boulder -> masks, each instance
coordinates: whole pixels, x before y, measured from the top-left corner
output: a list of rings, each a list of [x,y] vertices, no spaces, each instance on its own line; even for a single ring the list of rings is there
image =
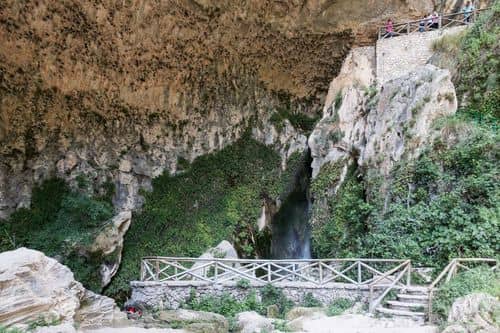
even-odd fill
[[[237,324],[236,332],[241,333],[259,333],[270,332],[274,330],[273,321],[260,315],[254,311],[249,311],[247,312],[243,312],[238,314],[236,318]]]
[[[269,318],[278,318],[279,316],[279,309],[278,305],[274,304],[267,306],[266,311],[268,319]]]
[[[231,243],[226,240],[223,240],[216,246],[209,249],[197,259],[211,259],[215,258],[230,259],[238,259],[238,255],[237,252]],[[203,267],[202,268],[194,270],[193,271],[194,274],[202,276],[206,276],[209,271],[207,268]],[[192,269],[203,266],[207,262],[203,261],[198,261],[193,264]],[[232,266],[236,266],[236,264],[232,264]]]
[[[311,317],[316,316],[319,314],[324,314],[324,309],[320,307],[293,307],[286,315],[286,320],[291,321],[300,317]]]
[[[115,320],[123,317],[112,299],[89,292],[79,282],[75,280],[73,274],[69,268],[37,251],[24,248],[20,248],[16,250],[0,253],[0,325],[7,326],[25,327],[31,322],[43,318],[70,325],[77,324],[82,327],[111,325]]]
[[[457,299],[453,304],[448,317],[449,326],[442,333],[492,333],[500,331],[500,324],[497,317],[500,312],[500,302],[493,296],[483,293],[473,293]]]
[[[102,287],[107,286],[118,270],[121,261],[122,255],[124,237],[131,223],[131,211],[122,211],[111,219],[111,220],[99,234],[91,246],[89,252],[97,254],[104,259],[100,267],[101,283]]]
[[[160,311],[156,317],[157,321],[168,324],[177,328],[182,328],[188,331],[203,333],[226,333],[229,329],[229,325],[227,319],[221,315],[213,313],[207,312],[180,309],[178,310],[170,310]]]

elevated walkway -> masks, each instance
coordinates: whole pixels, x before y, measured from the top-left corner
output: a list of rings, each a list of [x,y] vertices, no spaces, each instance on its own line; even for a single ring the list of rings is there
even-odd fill
[[[442,16],[439,19],[438,28],[432,29],[426,24],[424,32],[419,32],[420,26],[420,21],[411,21],[394,25],[393,38],[386,32],[385,27],[379,27],[378,38],[375,49],[377,86],[381,87],[384,83],[397,78],[403,76],[428,63],[431,58],[434,54],[433,46],[434,42],[446,35],[452,35],[457,34],[463,31],[475,21],[479,14],[486,9],[472,11],[470,21],[464,21],[464,13],[455,13]]]

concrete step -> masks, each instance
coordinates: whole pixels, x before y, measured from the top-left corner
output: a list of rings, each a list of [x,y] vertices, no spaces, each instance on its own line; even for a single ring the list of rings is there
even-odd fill
[[[417,295],[421,294],[426,295],[429,293],[428,288],[423,286],[412,286],[402,290],[404,291],[401,292],[408,294],[412,294]]]
[[[383,307],[378,307],[376,310],[381,313],[388,315],[397,316],[409,317],[418,318],[420,319],[425,317],[425,312],[419,312],[411,311],[399,310],[391,309]]]
[[[427,305],[424,303],[419,303],[405,302],[390,300],[392,301],[387,301],[386,303],[390,309],[399,310],[422,311],[425,310],[425,309]]]
[[[397,294],[397,298],[399,302],[400,301],[410,303],[420,303],[427,302],[429,298],[429,296],[427,295],[423,295],[403,294]]]

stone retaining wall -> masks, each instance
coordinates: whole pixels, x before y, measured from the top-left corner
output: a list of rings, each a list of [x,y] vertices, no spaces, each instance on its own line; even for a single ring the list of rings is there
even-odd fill
[[[255,291],[258,298],[260,298],[260,291],[265,286],[251,286],[245,289],[232,284],[222,285],[218,284],[210,285],[192,282],[186,283],[181,282],[177,283],[131,281],[132,292],[131,301],[140,303],[150,308],[177,309],[190,295],[190,293],[194,293],[195,297],[212,296],[221,296],[226,293],[231,295],[237,299],[242,300],[251,292]],[[288,298],[298,304],[302,302],[306,294],[310,293],[325,305],[330,303],[337,298],[346,298],[367,303],[369,298],[369,288],[366,286],[357,286],[350,284],[335,283],[324,287],[320,287],[307,283],[281,283],[274,286],[281,289]],[[381,292],[377,291],[373,294],[376,296]]]
[[[421,33],[417,32],[407,35],[397,37],[378,40],[376,46],[376,62],[377,84],[379,87],[384,83],[391,80],[405,75],[419,67],[426,64],[433,55],[432,46],[433,42],[445,35],[452,34],[456,34],[466,29],[466,25]]]

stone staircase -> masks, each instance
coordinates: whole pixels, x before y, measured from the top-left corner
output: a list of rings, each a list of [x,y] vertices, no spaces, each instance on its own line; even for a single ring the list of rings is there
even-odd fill
[[[393,316],[410,318],[421,322],[425,321],[429,298],[429,293],[426,287],[413,286],[399,292],[397,295],[395,300],[388,300],[376,309],[377,313],[388,316]]]

